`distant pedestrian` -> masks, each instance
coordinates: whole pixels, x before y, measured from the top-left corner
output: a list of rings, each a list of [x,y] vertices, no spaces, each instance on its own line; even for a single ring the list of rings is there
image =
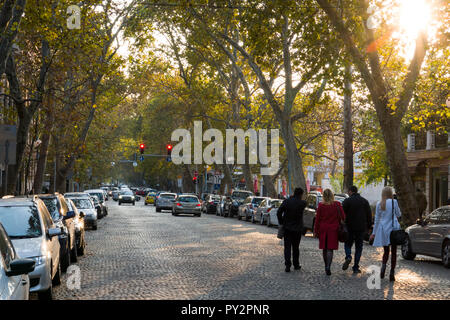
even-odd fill
[[[325,265],[325,271],[327,275],[331,275],[331,265],[333,257],[333,250],[338,250],[338,231],[340,222],[345,220],[345,214],[341,204],[339,201],[335,201],[333,192],[329,189],[325,189],[323,193],[323,201],[319,203],[314,224],[314,235],[319,238],[319,249],[323,249],[323,258]]]
[[[391,231],[400,229],[400,225],[397,219],[401,216],[401,212],[397,200],[393,199],[393,191],[391,187],[385,187],[382,191],[382,199],[377,203],[376,207],[375,222],[373,231],[370,239],[374,239],[373,246],[379,247],[383,247],[384,251],[382,262],[382,266],[380,274],[380,278],[384,278],[386,269],[387,262],[389,257],[389,250],[391,253],[391,258],[390,281],[395,281],[395,271],[397,256],[397,245],[391,244],[390,241],[390,237]]]
[[[295,270],[300,270],[301,266],[299,262],[299,248],[303,226],[303,215],[306,205],[306,201],[302,200],[303,190],[302,188],[296,188],[294,191],[294,195],[283,201],[278,210],[277,216],[280,226],[283,226],[285,230],[284,235],[284,244],[285,270],[286,272],[290,272],[291,263],[293,265]],[[292,253],[292,263],[291,262],[291,251]]]
[[[363,249],[363,241],[368,229],[372,226],[372,214],[369,202],[359,194],[356,186],[351,186],[348,191],[349,197],[343,201],[343,208],[346,216],[345,221],[348,231],[348,238],[344,245],[346,256],[345,261],[342,267],[343,270],[347,270],[352,260],[352,248],[354,242],[355,244],[355,256],[353,268],[353,273],[361,273],[359,266],[359,264]]]
[[[428,204],[427,199],[425,194],[421,189],[417,188],[415,195],[415,196],[417,203],[419,212],[419,216],[418,219],[422,219],[422,217],[424,213],[427,208]]]

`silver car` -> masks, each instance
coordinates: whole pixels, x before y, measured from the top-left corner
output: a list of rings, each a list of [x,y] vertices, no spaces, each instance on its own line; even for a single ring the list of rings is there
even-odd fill
[[[156,212],[161,212],[161,210],[168,210],[172,211],[173,207],[173,204],[177,196],[177,194],[173,193],[160,193],[157,197],[155,202]]]
[[[21,258],[29,258],[35,261],[35,270],[29,274],[30,284],[30,292],[37,292],[40,299],[52,299],[52,286],[60,284],[61,271],[60,264],[60,245],[58,237],[62,232],[60,228],[55,228],[55,225],[43,201],[35,197],[33,198],[15,198],[0,200],[0,220],[13,243],[16,251]]]
[[[404,245],[402,245],[402,255],[404,259],[413,260],[417,254],[425,255],[442,259],[443,264],[446,268],[450,268],[450,206],[444,206],[435,210],[429,214],[422,220],[418,220],[417,223],[407,228],[406,231],[408,235],[407,239]]]
[[[35,261],[31,259],[22,259],[18,256],[12,243],[1,223],[0,224],[0,300],[28,300],[29,296],[29,290],[30,282],[29,277],[27,274],[33,271],[35,266]]]
[[[268,223],[267,222],[269,218],[269,213],[272,211],[277,211],[278,208],[281,204],[283,200],[278,199],[274,199],[270,198],[272,199],[265,199],[256,210],[256,214],[253,215],[255,221],[258,222],[263,225],[263,224]]]
[[[256,211],[260,203],[264,200],[269,198],[267,197],[249,196],[244,202],[243,204],[239,206],[238,211],[238,220],[245,218],[246,222],[247,221],[251,219],[253,223],[254,221],[254,216],[253,218],[254,211],[256,214]]]
[[[85,227],[90,227],[94,230],[97,230],[98,222],[97,214],[97,210],[95,209],[93,201],[88,197],[72,197],[70,198],[78,210],[79,212],[84,214],[84,221]]]
[[[198,217],[202,216],[201,215],[201,205],[199,200],[196,196],[190,195],[179,195],[176,200],[173,204],[172,215],[176,216],[180,214],[192,214]]]

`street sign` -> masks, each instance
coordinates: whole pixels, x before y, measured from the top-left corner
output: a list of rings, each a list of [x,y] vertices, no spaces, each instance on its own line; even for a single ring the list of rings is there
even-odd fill
[[[166,162],[171,162],[172,160],[171,161],[171,156],[167,156],[166,160],[168,161]]]
[[[142,154],[140,157],[140,161],[143,162],[144,161],[144,157]]]
[[[15,125],[0,125],[0,163],[5,164],[6,162],[10,165],[16,165],[16,146],[17,142],[16,139],[16,135],[17,129]],[[7,155],[7,160],[6,158]]]

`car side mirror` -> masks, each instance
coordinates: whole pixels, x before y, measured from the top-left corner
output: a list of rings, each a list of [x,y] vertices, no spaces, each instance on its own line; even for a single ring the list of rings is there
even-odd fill
[[[68,212],[67,213],[65,217],[64,215],[64,220],[73,218],[75,217],[75,213],[74,211],[70,211]]]
[[[35,267],[35,261],[31,259],[16,259],[10,263],[10,270],[5,272],[8,277],[21,275],[30,273],[34,271]]]
[[[62,232],[61,228],[51,228],[47,230],[47,236],[50,238],[61,235],[62,233]]]

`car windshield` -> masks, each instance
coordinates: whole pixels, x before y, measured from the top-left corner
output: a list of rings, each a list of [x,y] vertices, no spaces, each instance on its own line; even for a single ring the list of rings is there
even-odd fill
[[[264,200],[266,199],[263,198],[253,198],[252,203],[254,205],[258,205]]]
[[[244,200],[245,199],[252,194],[248,193],[249,192],[233,192],[232,198],[235,199],[240,199]]]
[[[97,192],[99,193],[95,192],[96,193],[92,192],[89,192],[90,195],[93,195],[98,197],[99,201],[103,201],[103,193]]]
[[[283,201],[272,201],[271,204],[274,208],[276,208],[280,207],[280,206],[282,202]]]
[[[133,195],[133,192],[131,191],[125,191],[120,194],[122,195]]]
[[[198,201],[198,199],[194,197],[181,197],[180,196],[179,201],[182,202],[197,203]]]
[[[160,196],[161,198],[170,199],[175,199],[176,196],[171,194],[161,194]]]
[[[90,200],[86,199],[72,199],[73,202],[78,209],[92,209],[93,207],[93,206]]]
[[[46,206],[48,210],[51,215],[53,220],[56,221],[60,219],[60,215],[56,198],[49,198],[45,199],[46,198],[42,199]]]
[[[36,208],[32,206],[0,206],[0,220],[11,239],[26,238],[32,238],[39,237],[42,235],[40,219],[39,214]]]

